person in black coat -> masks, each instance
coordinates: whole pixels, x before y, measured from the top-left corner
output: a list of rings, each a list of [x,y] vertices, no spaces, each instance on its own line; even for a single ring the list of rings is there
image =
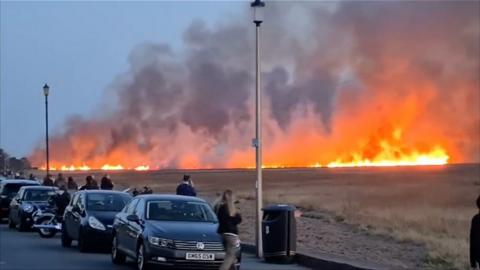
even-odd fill
[[[113,183],[108,174],[107,173],[101,180],[100,188],[103,190],[112,190],[114,186]]]
[[[73,177],[69,176],[71,177],[68,177],[67,184],[67,189],[72,190],[78,190],[78,186],[76,182],[74,181]]]
[[[93,177],[90,175],[89,174],[86,178],[86,184],[81,187],[80,186],[80,190],[87,190],[98,189],[98,186],[94,181]]]
[[[185,175],[184,174],[182,183],[177,186],[176,193],[177,195],[192,196],[196,196],[196,192],[191,181],[190,180],[190,175]]]
[[[478,213],[472,218],[470,234],[470,262],[472,269],[478,269],[479,266],[480,268],[480,196],[479,196],[476,201],[477,207],[479,209],[479,213]]]
[[[53,203],[57,208],[57,214],[61,216],[63,216],[64,212],[66,208],[69,203],[71,197],[67,190],[68,189],[64,186],[61,186],[60,189],[60,193],[58,193],[51,198],[51,199]]]
[[[50,174],[46,176],[43,181],[42,185],[47,186],[54,186],[54,182]]]
[[[225,190],[219,203],[215,206],[215,210],[218,218],[219,224],[217,232],[222,236],[225,249],[226,253],[225,258],[221,266],[220,265],[220,270],[224,270],[235,269],[236,255],[236,249],[239,245],[238,228],[238,224],[240,224],[242,220],[241,215],[237,211],[235,205],[234,193],[230,190]]]

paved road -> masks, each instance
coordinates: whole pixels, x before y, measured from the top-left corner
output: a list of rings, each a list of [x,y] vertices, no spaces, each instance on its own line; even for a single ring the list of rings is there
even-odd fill
[[[35,232],[20,232],[10,229],[4,224],[0,224],[0,270],[89,270],[108,270],[112,269],[121,270],[131,270],[135,269],[134,265],[130,261],[125,265],[118,266],[111,263],[110,257],[109,253],[80,253],[75,246],[75,241],[72,248],[61,248],[59,235],[51,239],[43,239]],[[244,253],[242,265],[242,270],[299,270],[308,269],[295,265],[275,265],[263,263],[257,260],[252,255]]]

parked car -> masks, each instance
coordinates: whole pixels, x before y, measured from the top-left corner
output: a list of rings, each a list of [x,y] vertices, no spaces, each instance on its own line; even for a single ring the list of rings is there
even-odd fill
[[[101,247],[102,246],[109,247],[111,243],[112,233],[112,226],[115,215],[120,212],[131,198],[130,194],[122,192],[108,190],[85,190],[77,192],[73,195],[68,206],[66,207],[63,219],[61,240],[62,246],[67,247],[71,246],[72,240],[77,240],[80,251],[85,252],[95,244],[95,247]]]
[[[115,218],[113,229],[112,250],[111,255],[113,263],[118,264],[124,263],[127,256],[136,260],[137,268],[143,270],[152,265],[168,266],[176,268],[197,268],[218,269],[225,257],[225,253],[221,236],[217,233],[218,223],[216,216],[209,204],[200,198],[174,195],[140,195],[132,199],[129,203]],[[240,244],[238,244],[237,257],[237,266],[239,266],[241,258]]]
[[[10,206],[11,201],[13,197],[15,197],[19,190],[23,186],[39,186],[39,183],[37,181],[27,180],[15,180],[7,179],[9,180],[4,180],[0,182],[0,220],[9,216]]]
[[[36,210],[40,209],[44,209],[48,207],[48,201],[53,194],[59,189],[55,187],[37,186],[23,186],[11,201],[10,206],[10,210],[8,220],[9,228],[14,228],[17,226],[20,231],[24,231],[30,229],[33,224],[33,219],[32,215]]]

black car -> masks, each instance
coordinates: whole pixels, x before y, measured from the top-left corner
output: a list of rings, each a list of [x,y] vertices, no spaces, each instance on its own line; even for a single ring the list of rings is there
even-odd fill
[[[37,186],[41,185],[36,181],[28,180],[13,180],[7,179],[9,180],[4,180],[0,182],[0,220],[9,216],[9,209],[12,198],[18,193],[19,189],[23,186]]]
[[[170,266],[176,268],[195,268],[218,269],[225,257],[225,253],[221,236],[217,233],[218,223],[216,216],[210,205],[200,198],[174,195],[141,195],[134,198],[115,218],[113,227],[112,258],[113,263],[118,264],[125,262],[127,256],[135,259],[139,270],[145,269],[152,265]],[[240,243],[238,243],[237,259],[239,265],[241,257]]]
[[[33,220],[32,215],[36,210],[40,209],[44,209],[48,207],[48,201],[53,194],[59,189],[55,187],[37,186],[22,186],[19,190],[16,196],[12,200],[10,204],[10,210],[8,220],[9,228],[14,228],[17,226],[20,231],[24,231],[31,228],[33,224]]]
[[[93,247],[107,247],[111,244],[112,230],[112,226],[115,215],[120,212],[131,198],[128,193],[116,191],[96,190],[86,190],[75,193],[72,197],[69,204],[66,208],[63,218],[61,242],[63,247],[67,247],[71,246],[72,240],[77,240],[81,252],[84,252]]]

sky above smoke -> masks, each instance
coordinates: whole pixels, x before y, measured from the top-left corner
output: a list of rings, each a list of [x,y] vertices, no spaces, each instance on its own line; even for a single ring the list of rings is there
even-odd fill
[[[395,153],[427,152],[438,147],[444,148],[454,162],[479,162],[480,148],[479,44],[480,36],[479,2],[413,1],[403,2],[349,1],[336,3],[302,2],[284,2],[268,3],[261,41],[265,163],[292,166],[307,166],[318,162],[324,164],[337,159],[349,160],[356,154],[368,159],[380,155],[385,145],[393,146]],[[249,15],[245,7],[245,14],[221,24],[210,25],[201,20],[193,20],[182,34],[182,50],[177,50],[167,42],[146,41],[138,44],[128,55],[128,69],[114,78],[104,94],[100,105],[90,116],[73,116],[66,121],[63,129],[54,134],[51,146],[53,164],[85,164],[98,168],[107,163],[134,166],[147,164],[153,167],[211,168],[216,167],[244,167],[253,165],[253,149],[250,144],[254,133],[254,26],[244,20]],[[30,155],[36,165],[43,165],[43,147],[41,143]]]

